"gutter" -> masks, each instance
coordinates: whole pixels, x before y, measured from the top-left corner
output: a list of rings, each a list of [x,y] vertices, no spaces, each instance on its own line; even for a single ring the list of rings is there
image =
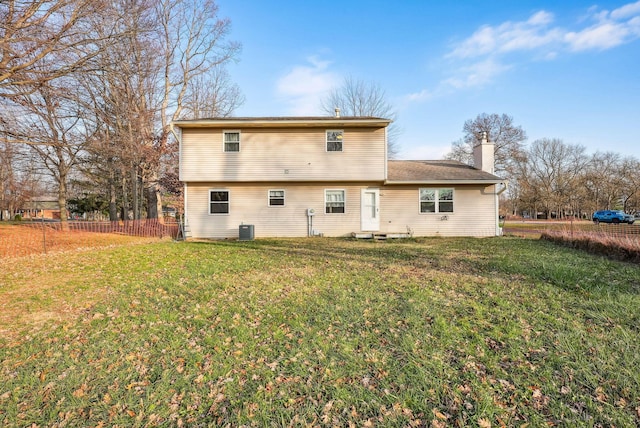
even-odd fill
[[[376,118],[344,118],[324,117],[322,118],[234,118],[212,119],[182,120],[175,121],[174,123],[182,128],[219,128],[232,127],[255,128],[283,128],[302,127],[307,128],[320,127],[343,128],[364,127],[387,127],[392,121],[388,119]]]
[[[503,192],[507,190],[508,186],[508,182],[506,181],[499,183],[503,185],[503,187],[495,194],[498,195],[499,195],[503,193]]]
[[[504,183],[503,180],[480,180],[467,179],[463,180],[424,180],[402,181],[393,181],[385,180],[384,183],[386,185],[405,185],[428,184],[447,184],[451,185],[462,184],[476,184],[493,185],[497,184]]]

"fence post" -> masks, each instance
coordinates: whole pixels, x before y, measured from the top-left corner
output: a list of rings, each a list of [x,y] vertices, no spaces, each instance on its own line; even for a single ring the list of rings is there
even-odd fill
[[[45,254],[47,253],[46,246],[46,232],[44,222],[44,210],[43,208],[42,213],[41,220],[43,236],[43,253]]]

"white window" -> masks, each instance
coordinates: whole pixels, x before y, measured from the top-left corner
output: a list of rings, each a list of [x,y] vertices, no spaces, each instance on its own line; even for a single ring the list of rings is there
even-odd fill
[[[344,132],[341,130],[326,130],[326,151],[330,152],[331,151],[343,152],[343,136]]]
[[[325,213],[331,214],[332,213],[345,213],[345,190],[325,190]]]
[[[269,190],[268,198],[269,200],[269,206],[284,206],[285,204],[285,191],[283,190]]]
[[[420,213],[453,213],[453,188],[419,188],[420,208]]]
[[[240,131],[223,131],[224,148],[224,152],[240,152]]]
[[[218,190],[214,189],[209,191],[209,214],[229,214],[229,208],[230,196],[228,190]]]

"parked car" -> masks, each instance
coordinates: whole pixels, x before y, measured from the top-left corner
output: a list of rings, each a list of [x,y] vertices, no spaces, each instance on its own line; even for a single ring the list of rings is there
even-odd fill
[[[625,213],[621,210],[601,210],[595,212],[592,218],[593,222],[597,224],[601,222],[606,223],[615,223],[613,224],[624,223],[633,224],[635,220],[634,216]]]

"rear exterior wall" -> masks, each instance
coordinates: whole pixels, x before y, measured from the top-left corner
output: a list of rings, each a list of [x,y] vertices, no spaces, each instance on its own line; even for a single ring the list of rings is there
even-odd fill
[[[375,182],[354,182],[343,184],[332,182],[310,183],[291,183],[287,182],[257,183],[210,182],[206,183],[188,183],[186,190],[186,207],[189,236],[196,238],[238,239],[240,224],[253,224],[255,237],[306,237],[310,229],[325,236],[349,236],[355,232],[361,232],[360,203],[362,188],[380,188],[380,233],[411,233],[415,236],[469,236],[480,237],[496,235],[497,216],[495,202],[495,186],[459,185],[454,187],[454,213],[420,213],[419,187],[452,187],[443,185],[439,186],[423,185],[383,186]],[[209,214],[209,190],[228,190],[230,199],[228,214]],[[345,213],[325,213],[325,190],[345,190]],[[285,190],[285,201],[283,206],[269,206],[269,190]],[[309,208],[315,209],[315,214],[310,220],[306,213]]]
[[[449,184],[435,185],[422,185],[384,186],[381,190],[381,231],[388,233],[403,233],[409,230],[416,236],[461,236],[480,237],[495,236],[498,217],[496,203],[495,186],[473,185],[453,185]],[[453,213],[420,213],[419,188],[433,188],[454,187]]]
[[[359,181],[384,180],[386,172],[386,140],[384,128],[344,128],[343,150],[336,152],[326,151],[326,132],[329,128],[313,128],[303,129],[277,128],[217,129],[183,129],[180,153],[180,180],[184,182],[288,182]],[[223,131],[240,131],[240,152],[223,152]]]

